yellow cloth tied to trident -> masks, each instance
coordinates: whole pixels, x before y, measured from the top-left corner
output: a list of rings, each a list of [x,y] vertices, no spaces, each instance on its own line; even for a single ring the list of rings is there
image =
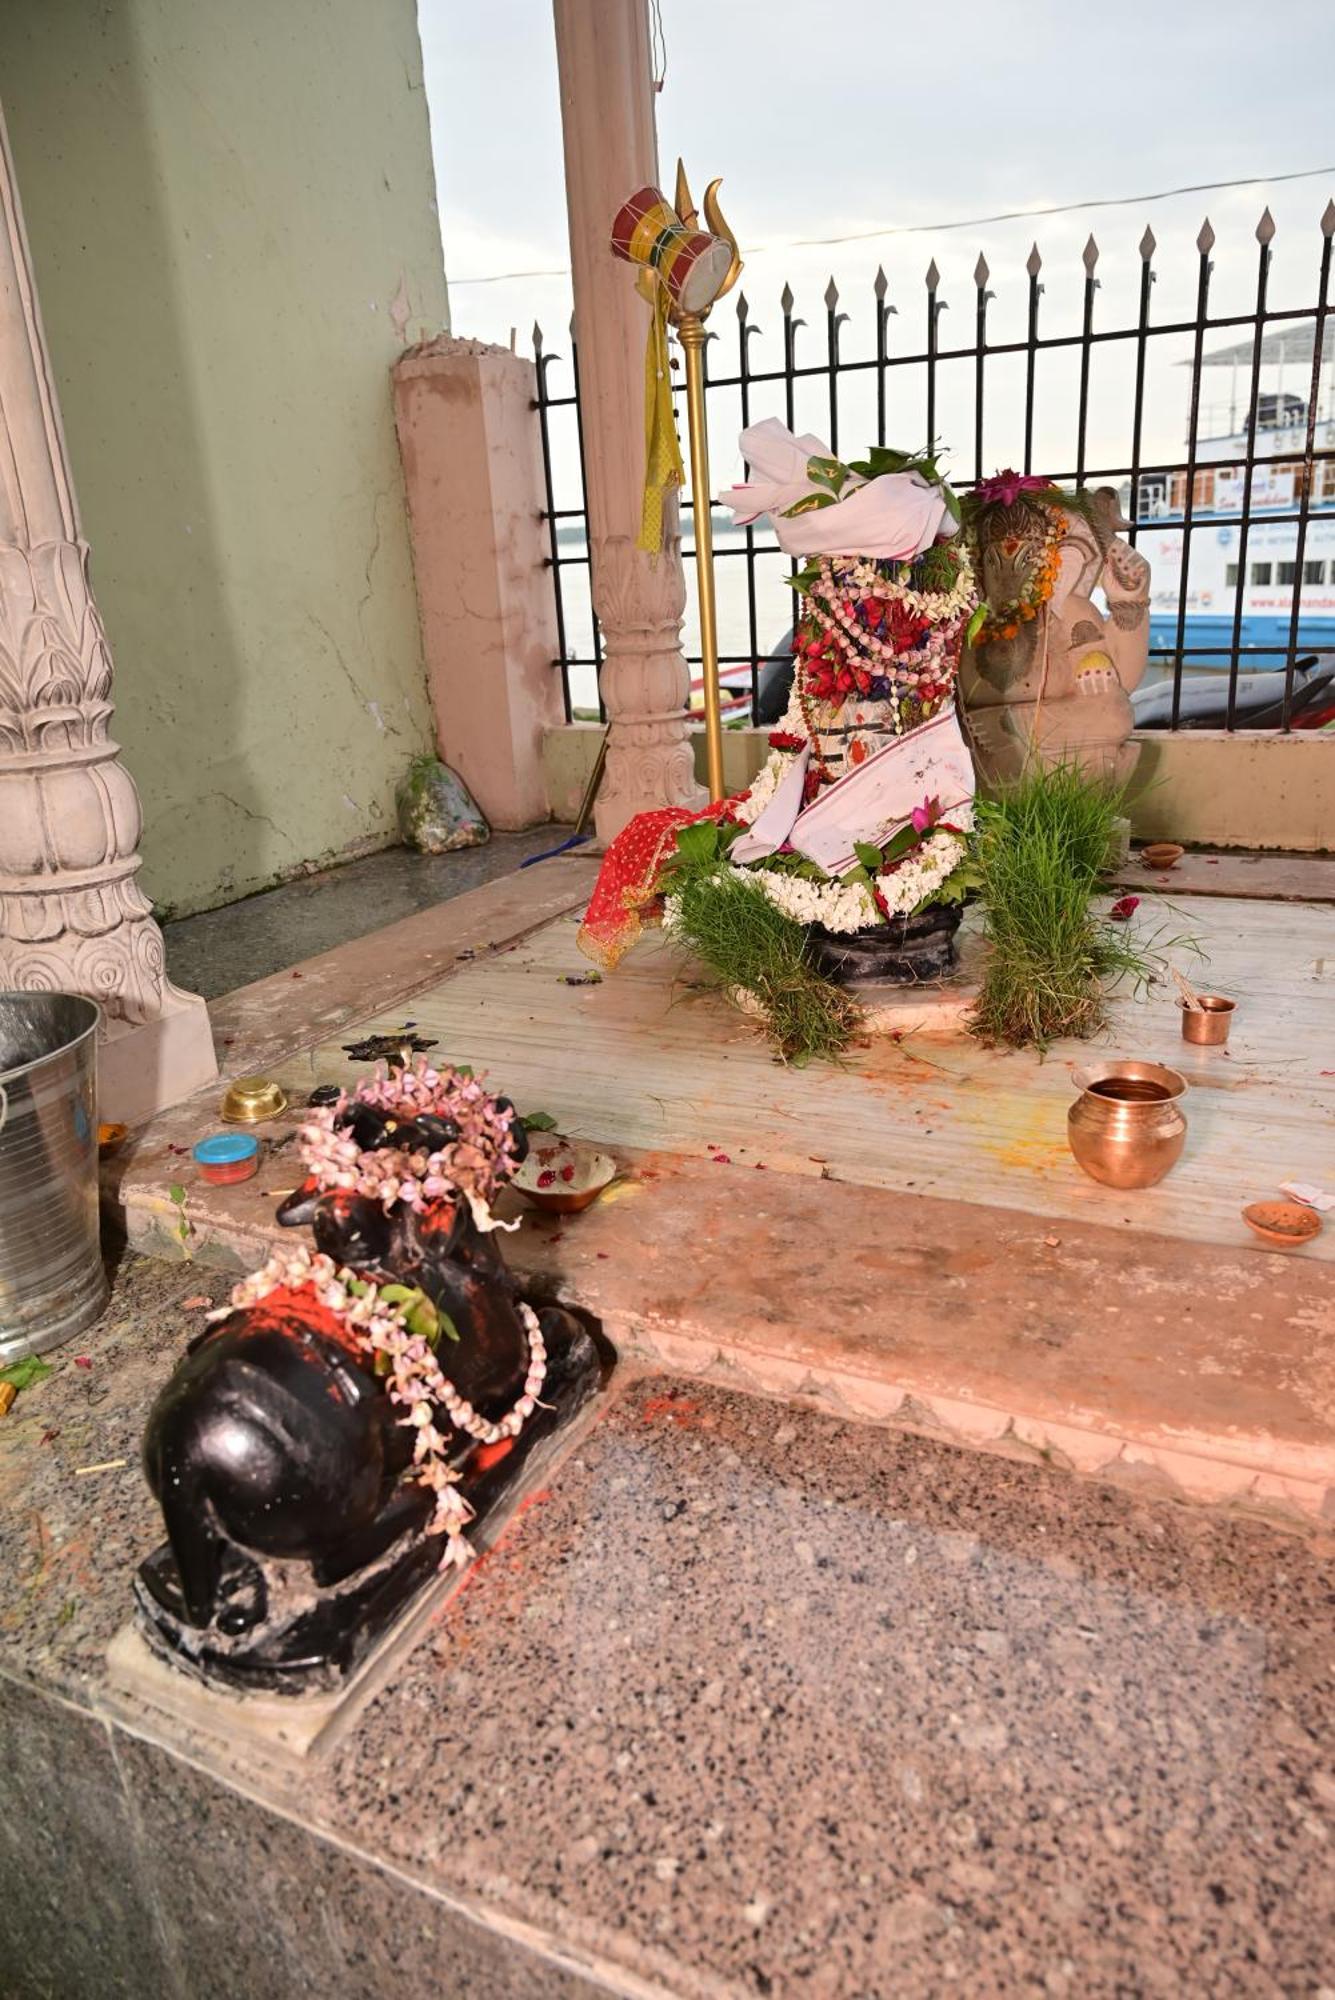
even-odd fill
[[[675,423],[669,363],[667,330],[669,301],[666,289],[648,272],[644,280],[652,289],[650,327],[645,354],[645,471],[641,524],[636,546],[654,556],[662,549],[664,498],[669,489],[684,485],[684,468]]]

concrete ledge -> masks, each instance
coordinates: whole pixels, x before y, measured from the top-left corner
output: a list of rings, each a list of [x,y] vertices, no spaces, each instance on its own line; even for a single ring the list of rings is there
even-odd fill
[[[1138,731],[1132,739],[1143,747],[1133,785],[1132,815],[1135,837],[1226,847],[1320,853],[1335,849],[1335,734],[1324,732],[1279,733],[1194,731]]]
[[[1188,845],[1313,853],[1335,850],[1335,734],[1313,732],[1269,733],[1186,731],[1141,731],[1132,740],[1143,746],[1131,803],[1133,837],[1140,839],[1172,839]],[[552,812],[559,819],[573,819],[602,735],[597,724],[569,724],[546,732],[543,757]],[[767,731],[748,727],[725,731],[725,780],[730,791],[745,789],[768,755]],[[697,772],[703,774],[703,733],[696,731]]]

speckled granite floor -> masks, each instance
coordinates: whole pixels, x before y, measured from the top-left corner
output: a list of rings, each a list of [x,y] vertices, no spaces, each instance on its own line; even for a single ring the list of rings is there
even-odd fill
[[[1035,1993],[1092,1996],[1335,1995],[1335,1624],[1329,1554],[1318,1543],[876,1428],[668,1379],[632,1382],[380,1696],[349,1743],[287,1795],[261,1800],[239,1751],[220,1783],[129,1733],[80,1718],[99,1703],[102,1649],[124,1614],[127,1569],[157,1534],[132,1458],[145,1404],[216,1276],[133,1261],[86,1353],[22,1397],[0,1432],[0,1504],[8,1524],[0,1576],[0,1705],[8,1711],[0,1863],[5,1993],[184,1995],[394,1994],[931,1996]],[[124,1456],[127,1467],[80,1475],[78,1468]]]

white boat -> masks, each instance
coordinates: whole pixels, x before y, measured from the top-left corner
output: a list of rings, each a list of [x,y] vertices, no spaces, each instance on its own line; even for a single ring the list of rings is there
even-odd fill
[[[1146,473],[1139,481],[1136,509],[1137,545],[1152,565],[1151,648],[1177,650],[1180,601],[1185,603],[1183,661],[1194,670],[1227,671],[1241,574],[1240,665],[1249,672],[1284,670],[1298,575],[1298,515],[1307,488],[1308,520],[1303,552],[1297,651],[1307,653],[1335,650],[1335,459],[1306,460],[1315,324],[1307,320],[1263,335],[1255,431],[1257,458],[1247,496],[1245,460],[1249,447],[1253,344],[1250,337],[1202,356],[1202,384],[1187,578],[1182,578],[1182,548],[1187,474]],[[1316,451],[1335,447],[1335,404],[1324,357],[1313,443]],[[1227,372],[1226,396],[1206,393]],[[1244,554],[1242,525],[1245,502],[1249,521]]]

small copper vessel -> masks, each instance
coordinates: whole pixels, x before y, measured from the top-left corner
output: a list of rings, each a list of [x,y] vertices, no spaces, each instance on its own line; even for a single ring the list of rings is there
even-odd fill
[[[1184,1000],[1180,1002],[1183,1041],[1197,1045],[1220,1046],[1227,1042],[1236,1003],[1225,996],[1201,993],[1196,996],[1200,1006],[1195,1009],[1189,1007]]]
[[[1172,869],[1183,856],[1185,850],[1181,845],[1171,842],[1151,842],[1142,848],[1140,857],[1143,865],[1149,869],[1162,872]]]
[[[1074,1072],[1073,1079],[1080,1093],[1068,1114],[1068,1140],[1075,1159],[1084,1172],[1103,1185],[1121,1189],[1148,1188],[1163,1179],[1181,1155],[1188,1125],[1179,1103],[1187,1088],[1185,1079],[1174,1070],[1150,1061],[1116,1059],[1094,1063]]]

